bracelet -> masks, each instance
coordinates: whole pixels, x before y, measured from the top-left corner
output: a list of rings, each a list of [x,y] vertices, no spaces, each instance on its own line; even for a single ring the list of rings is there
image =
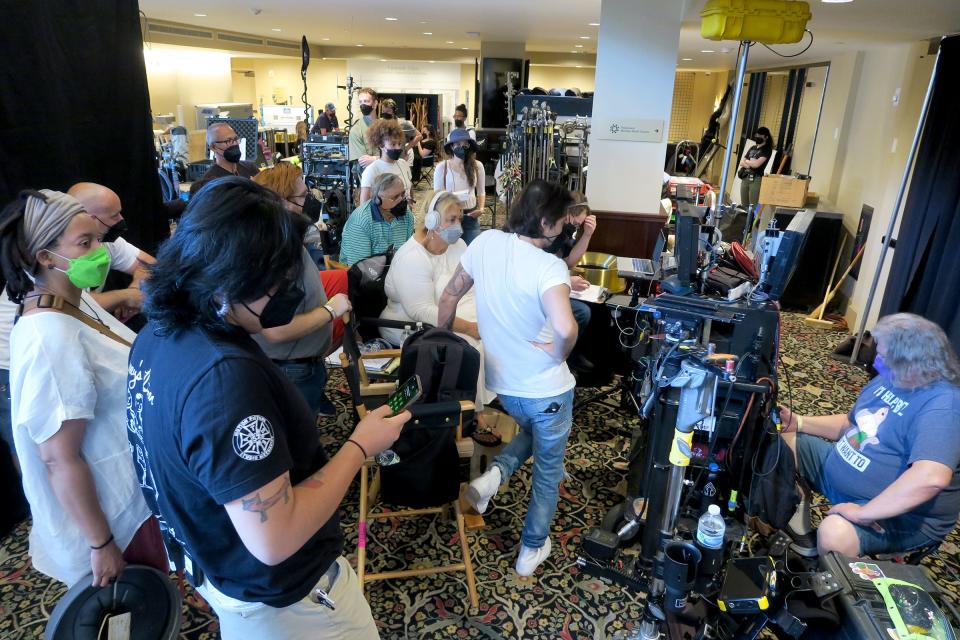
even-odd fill
[[[365,459],[369,458],[369,456],[363,446],[361,445],[356,441],[352,439],[348,439],[347,442],[351,443],[358,447],[362,453]]]
[[[803,421],[804,417],[802,415],[798,415],[797,418],[797,427],[796,432],[799,433],[802,431],[803,427]]]
[[[110,537],[102,544],[98,546],[90,546],[90,550],[100,550],[104,548],[112,542],[114,541],[114,535],[111,533]]]
[[[336,315],[333,310],[331,306],[328,304],[324,304],[323,307],[328,313],[330,316],[330,321],[331,323],[336,320]]]

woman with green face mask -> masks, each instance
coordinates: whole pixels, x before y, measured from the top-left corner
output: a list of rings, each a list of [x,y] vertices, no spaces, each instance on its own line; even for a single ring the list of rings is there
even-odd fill
[[[98,239],[102,231],[77,200],[58,191],[24,191],[0,213],[0,268],[9,296],[20,307],[10,338],[10,381],[13,433],[22,472],[23,485],[34,519],[29,541],[33,565],[40,571],[69,585],[84,579],[95,586],[106,586],[118,577],[127,562],[148,564],[167,571],[157,523],[152,517],[142,496],[126,437],[128,402],[126,395],[127,358],[134,334],[105,311],[85,290],[103,285],[111,259]],[[143,398],[130,400],[133,407]]]

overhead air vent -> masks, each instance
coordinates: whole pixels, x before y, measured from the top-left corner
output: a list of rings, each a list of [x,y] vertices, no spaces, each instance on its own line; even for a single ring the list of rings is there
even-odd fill
[[[289,42],[284,42],[273,40],[267,40],[266,45],[271,47],[295,50],[299,51],[302,45],[298,44]]]
[[[208,31],[168,25],[149,22],[147,27],[149,32],[160,33],[206,39],[213,39],[213,31]]]
[[[219,32],[217,35],[217,39],[227,41],[257,46],[264,46],[264,40],[252,37],[230,34]]]

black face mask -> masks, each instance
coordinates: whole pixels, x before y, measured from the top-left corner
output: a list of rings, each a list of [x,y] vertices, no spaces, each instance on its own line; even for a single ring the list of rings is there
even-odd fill
[[[373,109],[373,105],[361,104],[359,108],[363,116],[368,116],[372,113]]]
[[[395,161],[399,159],[403,153],[403,149],[390,149],[385,151],[385,155],[390,159]]]
[[[565,223],[560,233],[553,237],[541,236],[550,240],[548,244],[543,247],[544,251],[553,255],[558,255],[563,258],[568,257],[575,243],[574,233],[577,231],[577,226],[570,223]]]
[[[463,128],[465,123],[465,120],[461,119],[454,119],[454,123],[456,128]]]
[[[108,243],[113,242],[117,239],[127,230],[128,226],[124,220],[119,220],[115,225],[108,227],[106,233],[102,236],[101,242]]]
[[[323,205],[312,193],[308,193],[305,198],[302,207],[302,213],[315,222],[321,218],[323,209]]]
[[[263,329],[267,329],[287,325],[293,320],[299,307],[305,297],[305,293],[295,282],[285,281],[270,298],[260,314],[256,314],[244,303],[244,307],[259,319],[260,324]]]
[[[453,150],[453,155],[459,159],[464,160],[468,153],[468,149],[460,147]]]
[[[766,138],[763,136],[754,136],[754,141],[757,145],[762,146],[766,143]]]
[[[385,210],[395,217],[396,217],[405,215],[407,210],[407,202],[405,198],[392,207]],[[378,206],[382,207],[382,199],[378,199]]]
[[[394,114],[386,112],[385,112],[381,114],[381,118],[384,119],[392,119],[394,118]]]
[[[223,158],[228,162],[233,163],[238,163],[241,159],[241,150],[239,145],[232,145],[223,151]]]

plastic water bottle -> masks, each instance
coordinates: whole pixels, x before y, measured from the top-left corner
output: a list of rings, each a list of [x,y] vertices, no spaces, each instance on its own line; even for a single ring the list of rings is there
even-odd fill
[[[715,504],[711,504],[705,514],[700,517],[698,524],[697,535],[697,542],[703,547],[710,549],[718,549],[722,547],[724,542],[725,528],[725,523],[720,513],[720,507]]]
[[[703,487],[701,493],[701,504],[700,511],[701,515],[707,513],[708,507],[712,504],[719,504],[721,500],[719,494],[719,474],[720,468],[717,463],[710,463],[706,482]]]

